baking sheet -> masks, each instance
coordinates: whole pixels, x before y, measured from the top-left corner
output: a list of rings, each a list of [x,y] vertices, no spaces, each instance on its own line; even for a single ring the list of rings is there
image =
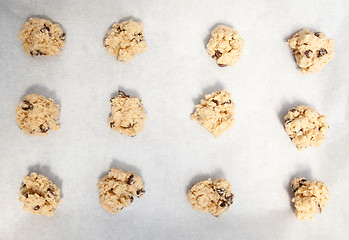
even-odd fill
[[[349,216],[349,166],[348,159],[349,123],[348,78],[349,2],[344,0],[236,1],[96,1],[9,1],[1,0],[0,5],[0,99],[1,113],[0,150],[1,158],[0,239],[214,239],[346,239],[349,234],[347,220]],[[24,95],[37,92],[53,99],[61,105],[61,130],[50,133],[47,137],[29,137],[22,133],[16,125],[14,109]],[[96,183],[111,167],[132,171],[144,178],[146,194],[116,216],[100,208]],[[284,41],[303,28],[321,31],[335,40],[336,56],[320,73],[313,75],[302,75],[297,68],[291,51]],[[330,127],[323,146],[299,152],[289,139],[282,126],[282,119],[288,109],[299,104],[308,104],[327,116]],[[21,41],[16,38],[21,27],[30,16],[43,16],[61,24],[66,34],[66,44],[60,56],[29,58],[21,48]],[[189,120],[194,107],[204,95],[224,88],[231,92],[236,106],[236,124],[219,138],[214,138],[196,122]],[[63,191],[62,203],[52,218],[34,215],[22,210],[22,204],[17,200],[22,177],[33,171],[49,176]],[[219,219],[193,210],[186,199],[186,193],[193,183],[209,178],[225,177],[231,182],[235,200],[230,212]],[[148,51],[137,56],[128,64],[118,63],[103,47],[102,40],[112,23],[131,18],[144,22]],[[120,89],[142,98],[148,117],[144,130],[133,139],[111,131],[106,124],[110,110],[109,99]],[[303,222],[296,220],[290,200],[289,183],[295,177],[304,177],[325,182],[331,192],[331,198],[323,214],[316,216],[314,222]],[[235,67],[219,68],[206,52],[205,48],[210,32],[218,24],[225,24],[237,29],[246,42],[241,59]]]

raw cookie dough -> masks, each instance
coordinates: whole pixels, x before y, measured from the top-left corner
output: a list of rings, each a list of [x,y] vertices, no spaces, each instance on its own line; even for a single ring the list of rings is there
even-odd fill
[[[334,49],[334,39],[328,39],[323,33],[319,32],[312,32],[307,29],[303,29],[295,34],[292,38],[288,40],[288,44],[294,52],[297,63],[302,73],[315,73],[321,70],[330,60],[334,58],[335,54]]]
[[[242,50],[245,46],[245,42],[240,36],[237,30],[223,25],[219,25],[212,31],[210,40],[207,46],[207,51],[211,57],[217,61],[217,63],[220,67],[224,67],[228,65],[231,66],[235,65],[239,61]]]
[[[102,208],[109,212],[113,213],[117,213],[123,209],[124,207],[128,207],[133,201],[135,196],[139,198],[143,196],[145,192],[143,185],[143,181],[141,177],[136,175],[131,172],[125,172],[118,169],[112,168],[109,173],[100,180],[97,185],[100,194],[99,197],[99,201]]]
[[[329,199],[329,193],[327,188],[323,182],[317,181],[308,181],[304,178],[298,178],[300,179],[295,178],[291,183],[291,188],[294,193],[294,198],[292,198],[292,202],[294,203],[296,216],[299,220],[312,220],[312,215],[317,214],[322,212],[327,204]]]
[[[313,147],[317,147],[322,145],[324,141],[325,134],[328,128],[326,121],[326,117],[317,113],[313,108],[306,106],[302,105],[295,108],[290,109],[284,118],[285,124],[285,129],[287,133],[290,137],[293,143],[297,146],[299,150],[303,150],[309,146]]]
[[[34,94],[30,94],[23,98],[22,102],[16,107],[17,124],[21,130],[22,129],[25,134],[32,136],[36,135],[47,136],[49,129],[56,130],[60,128],[58,120],[59,116],[59,107],[50,97],[48,99],[41,95]]]
[[[108,123],[111,129],[123,134],[133,137],[140,132],[141,132],[144,127],[147,118],[142,103],[141,99],[136,97],[131,97],[127,95],[122,91],[118,91],[118,96],[110,99],[111,105],[111,115],[109,119]]]
[[[209,178],[208,180],[196,183],[189,191],[188,196],[188,200],[194,209],[203,212],[208,212],[216,217],[220,217],[224,212],[228,212],[231,204],[232,206],[234,196],[231,192],[231,184],[227,180],[223,178],[213,181]]]
[[[205,95],[205,99],[200,100],[200,105],[195,105],[196,111],[191,116],[191,120],[196,120],[212,134],[216,137],[219,137],[221,134],[232,126],[234,122],[234,114],[235,105],[231,97],[231,94],[225,90],[224,90]]]
[[[22,29],[19,33],[18,38],[23,41],[23,48],[28,55],[34,57],[41,55],[53,56],[54,55],[60,54],[63,47],[65,43],[65,34],[59,24],[55,23],[55,24],[48,20],[41,18],[30,18],[29,21],[24,24]]]
[[[24,203],[23,209],[30,212],[34,214],[43,215],[49,217],[53,215],[56,211],[57,206],[61,203],[60,194],[60,189],[50,180],[46,177],[40,174],[39,175],[35,173],[32,173],[28,176],[24,177],[22,185],[20,189],[20,196],[19,201]]]
[[[116,56],[117,60],[124,62],[128,62],[132,60],[135,55],[143,52],[147,50],[147,46],[143,34],[143,26],[142,22],[136,22],[131,19],[122,23],[117,23],[113,24],[112,28],[107,34],[104,39],[103,43],[107,50],[109,54]]]

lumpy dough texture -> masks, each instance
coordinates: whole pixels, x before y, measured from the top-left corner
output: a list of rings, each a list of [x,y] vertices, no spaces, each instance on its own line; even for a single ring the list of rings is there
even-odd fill
[[[128,207],[133,201],[135,196],[139,198],[143,196],[145,192],[143,185],[143,181],[141,177],[136,175],[131,172],[125,172],[118,169],[112,168],[108,174],[100,180],[97,186],[100,194],[99,199],[101,207],[107,211],[113,213],[117,213],[123,209],[124,207]]]
[[[203,212],[208,212],[216,217],[220,217],[224,212],[228,212],[231,205],[232,205],[234,196],[231,192],[231,184],[227,180],[223,178],[213,181],[209,178],[208,180],[196,183],[190,190],[188,194],[188,200],[194,209]]]
[[[231,94],[225,90],[224,90],[205,95],[205,99],[201,100],[200,104],[195,106],[196,110],[191,116],[191,120],[196,120],[212,134],[216,137],[219,137],[221,134],[232,126],[234,122],[234,114],[235,105],[231,97]]]
[[[50,129],[55,130],[59,129],[59,106],[50,98],[45,98],[44,96],[35,94],[30,94],[23,98],[20,104],[16,107],[17,123],[20,129],[22,129],[25,134],[32,136],[36,135],[45,136],[47,135]]]
[[[239,61],[242,50],[245,46],[245,42],[240,36],[237,30],[231,28],[223,25],[219,25],[212,31],[210,40],[207,46],[207,51],[212,58],[214,58],[219,66],[223,67],[227,65],[231,66],[235,65]]]
[[[41,55],[53,56],[54,55],[60,54],[63,47],[65,43],[65,34],[62,29],[58,24],[42,18],[30,18],[29,21],[24,24],[23,27],[18,36],[23,42],[23,48],[28,55],[34,57]]]
[[[304,178],[298,178],[300,179],[295,178],[291,183],[291,188],[294,193],[294,198],[292,198],[292,202],[294,203],[296,216],[299,220],[312,220],[312,216],[315,214],[321,213],[324,209],[328,202],[329,198],[329,194],[328,189],[323,182],[317,181],[308,181]]]
[[[307,106],[302,105],[295,108],[290,109],[284,118],[285,124],[285,129],[287,133],[290,137],[293,143],[297,146],[299,150],[303,150],[309,146],[313,147],[317,147],[322,145],[324,141],[326,130],[327,132],[328,127],[325,116],[318,113],[312,108]]]
[[[113,98],[110,100],[111,104],[111,115],[108,122],[110,128],[120,133],[133,137],[140,132],[141,132],[144,127],[146,119],[146,115],[142,103],[141,99],[136,97],[131,97],[123,92],[118,90],[118,96]]]
[[[106,47],[109,54],[116,56],[117,60],[124,62],[128,62],[132,60],[135,55],[143,52],[147,50],[147,46],[144,39],[143,30],[143,26],[142,22],[136,22],[131,19],[122,23],[117,23],[113,24],[112,28],[107,34],[104,39],[104,46]]]
[[[294,53],[296,61],[302,73],[315,73],[321,70],[330,60],[334,58],[335,54],[334,49],[334,39],[328,39],[323,33],[319,32],[312,32],[307,29],[303,29],[295,34],[292,38],[287,41]]]
[[[50,180],[46,177],[40,174],[35,173],[31,173],[28,177],[24,177],[22,185],[20,189],[20,196],[19,201],[24,204],[23,209],[30,212],[34,214],[43,215],[49,217],[53,215],[56,211],[57,206],[61,203],[60,194],[60,189]]]

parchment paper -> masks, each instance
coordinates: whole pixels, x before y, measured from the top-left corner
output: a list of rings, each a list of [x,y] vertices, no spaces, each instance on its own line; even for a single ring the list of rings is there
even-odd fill
[[[99,0],[79,1],[23,1],[0,0],[0,105],[1,109],[0,130],[0,239],[251,239],[348,239],[349,163],[348,159],[349,123],[348,78],[349,2],[345,0],[329,1],[322,0],[216,1],[144,1],[103,1]],[[99,205],[96,184],[108,171],[111,166],[132,171],[144,178],[146,195],[115,216],[105,211]],[[54,99],[61,107],[61,129],[51,133],[46,137],[28,137],[17,127],[14,109],[27,93],[38,93]],[[293,54],[285,42],[296,32],[304,28],[320,31],[335,40],[336,57],[319,73],[312,75],[302,75],[296,65]],[[330,127],[323,147],[298,151],[283,129],[282,120],[288,109],[301,104],[312,106],[320,113],[327,116]],[[31,58],[25,55],[17,36],[23,24],[30,16],[43,16],[59,23],[66,33],[66,44],[60,56]],[[231,92],[236,106],[236,124],[222,136],[216,139],[196,122],[189,119],[191,113],[204,95],[224,88]],[[23,210],[17,196],[22,178],[33,171],[49,176],[63,191],[62,203],[52,218],[33,215]],[[230,212],[219,219],[193,210],[186,198],[187,191],[196,182],[209,178],[225,177],[231,182],[235,200]],[[130,18],[143,21],[148,51],[136,56],[132,62],[126,64],[118,62],[103,47],[102,40],[112,23]],[[119,89],[142,99],[148,118],[143,132],[133,138],[111,131],[106,124],[111,109],[109,101]],[[314,222],[302,222],[296,219],[291,201],[290,182],[295,177],[304,177],[325,182],[332,196],[323,214],[315,216]],[[241,59],[234,67],[219,68],[205,50],[210,32],[218,24],[225,24],[237,29],[246,42]]]

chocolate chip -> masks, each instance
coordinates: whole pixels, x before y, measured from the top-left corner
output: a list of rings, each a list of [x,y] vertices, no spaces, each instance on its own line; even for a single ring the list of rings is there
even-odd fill
[[[50,28],[45,25],[44,26],[40,31],[43,32],[41,33],[48,32],[50,31]]]
[[[304,55],[308,58],[310,58],[313,53],[313,51],[311,50],[306,50],[304,53]]]
[[[134,199],[133,196],[129,196],[130,200],[130,203],[132,203]]]
[[[226,190],[218,188],[214,190],[221,196],[223,196],[223,195],[225,191]]]
[[[23,103],[27,105],[26,107],[22,107],[22,109],[26,111],[29,110],[33,110],[33,105],[27,100],[23,100]]]
[[[320,204],[318,203],[319,212],[322,213],[322,210]]]
[[[47,128],[43,126],[43,125],[42,123],[39,127],[42,133],[46,133],[49,129],[47,126]]]
[[[44,53],[42,53],[42,52],[38,50],[33,50],[35,51],[30,51],[31,56],[33,57],[41,55],[44,55]]]
[[[28,198],[29,194],[30,193],[25,193],[25,197]]]
[[[226,67],[228,65],[224,64],[218,64],[219,67]]]
[[[219,58],[223,55],[222,54],[220,51],[216,50],[215,53],[214,57]]]
[[[135,180],[134,182],[134,175],[133,174],[129,176],[126,182],[129,186],[130,185],[134,184]]]
[[[39,205],[35,205],[37,206],[33,207],[33,210],[36,211],[40,209],[40,206]]]
[[[227,104],[231,104],[231,100],[225,102],[223,102],[222,105]]]
[[[323,48],[322,47],[319,51],[318,49],[318,56],[317,54],[318,58],[323,56],[327,54],[328,54],[327,50]]]
[[[218,101],[214,99],[211,101],[214,102],[218,107]]]
[[[321,36],[320,35],[320,32],[316,32],[313,34],[317,37]]]
[[[118,97],[127,98],[131,97],[130,96],[125,94],[124,92],[119,90],[118,93]]]
[[[22,183],[22,184],[21,188],[25,188],[26,186],[26,184]]]
[[[223,201],[222,201],[220,205],[220,206],[224,208],[225,207],[227,206],[227,202]]]
[[[136,193],[137,195],[137,197],[141,197],[145,192],[145,190],[143,189],[138,189]]]
[[[110,128],[116,127],[115,126],[115,122],[110,122]]]

